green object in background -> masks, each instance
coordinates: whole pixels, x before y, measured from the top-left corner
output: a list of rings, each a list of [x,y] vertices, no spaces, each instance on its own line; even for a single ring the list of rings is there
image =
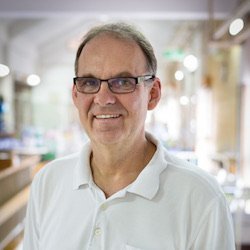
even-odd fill
[[[163,53],[163,55],[166,59],[179,61],[183,60],[183,59],[185,55],[183,50],[179,49],[168,49],[170,50],[165,50]]]
[[[56,157],[56,153],[54,152],[49,152],[47,153],[42,155],[41,160],[42,161],[50,161],[55,159]]]

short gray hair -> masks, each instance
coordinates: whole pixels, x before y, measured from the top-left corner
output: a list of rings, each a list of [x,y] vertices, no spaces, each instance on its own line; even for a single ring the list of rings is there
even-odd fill
[[[124,40],[133,41],[140,47],[142,51],[145,56],[147,65],[147,70],[154,75],[156,74],[157,68],[157,60],[152,46],[146,37],[137,29],[133,26],[125,23],[120,22],[118,23],[111,23],[98,26],[94,27],[87,32],[78,48],[77,53],[76,51],[75,66],[75,73],[77,76],[78,70],[78,61],[82,51],[85,45],[91,40],[99,35],[104,34],[109,34],[120,39]]]

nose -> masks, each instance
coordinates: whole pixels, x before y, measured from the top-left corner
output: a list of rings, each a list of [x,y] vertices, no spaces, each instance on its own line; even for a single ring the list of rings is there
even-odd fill
[[[113,94],[109,88],[107,81],[102,81],[101,83],[100,90],[95,94],[94,101],[95,104],[99,104],[101,106],[105,106],[110,104],[114,104],[116,100],[114,93]]]

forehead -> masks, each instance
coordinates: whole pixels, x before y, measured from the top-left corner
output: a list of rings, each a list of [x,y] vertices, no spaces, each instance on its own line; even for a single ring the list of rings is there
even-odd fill
[[[79,58],[78,65],[78,73],[79,75],[88,73],[103,74],[105,73],[110,75],[119,74],[119,72],[131,72],[131,74],[138,74],[143,73],[146,69],[146,59],[141,49],[138,44],[134,41],[127,39],[122,39],[109,34],[101,34],[89,41],[84,47]]]

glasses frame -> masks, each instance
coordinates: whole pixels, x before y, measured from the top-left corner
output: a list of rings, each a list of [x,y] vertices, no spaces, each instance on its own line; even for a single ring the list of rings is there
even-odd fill
[[[74,85],[75,85],[78,92],[86,94],[94,94],[98,93],[101,87],[102,82],[107,82],[109,89],[112,93],[119,94],[124,94],[134,92],[136,88],[136,84],[137,85],[141,83],[149,80],[153,80],[155,79],[155,75],[142,75],[144,76],[130,77],[132,76],[124,77],[117,77],[106,79],[101,79],[93,77],[74,77],[73,80]],[[118,79],[121,78],[125,78],[134,79],[135,81],[135,83],[134,88],[129,91],[123,92],[117,92],[113,90],[112,89],[112,82],[111,84],[110,80]],[[86,92],[79,90],[77,84],[77,80],[83,79],[87,79],[85,78],[89,78],[93,79],[98,80],[99,86],[97,90],[93,92]]]

